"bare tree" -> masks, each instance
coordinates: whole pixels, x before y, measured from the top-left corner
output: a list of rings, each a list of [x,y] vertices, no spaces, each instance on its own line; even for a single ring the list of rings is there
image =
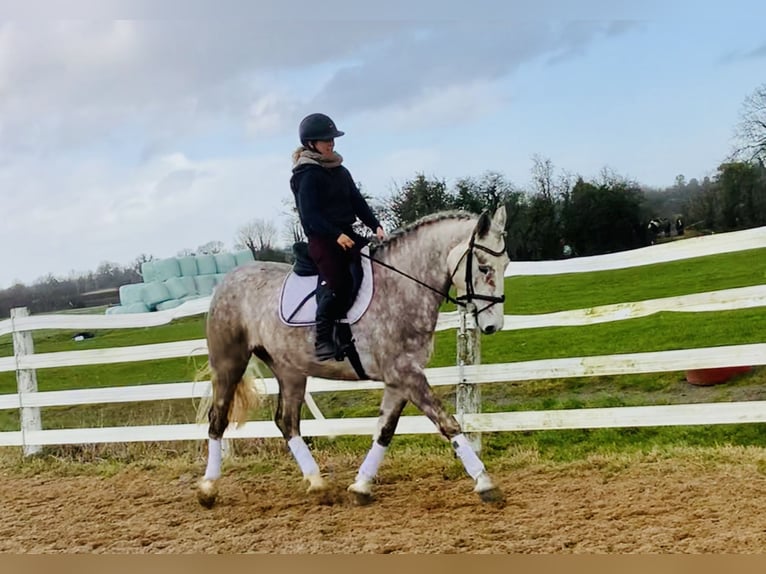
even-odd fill
[[[531,170],[533,181],[534,190],[538,196],[540,196],[547,201],[551,201],[554,197],[555,193],[554,180],[554,167],[551,160],[536,154],[532,156],[533,166]]]
[[[749,161],[757,160],[762,166],[766,161],[766,83],[764,83],[744,100],[740,117],[740,121],[735,130],[735,137],[737,141],[736,156]]]
[[[307,240],[306,239],[305,234],[297,214],[294,214],[287,222],[283,231],[283,238],[290,244]]]
[[[220,241],[214,240],[206,243],[198,247],[196,251],[198,254],[202,254],[207,255],[220,253],[224,251],[224,244]]]
[[[273,222],[269,220],[259,219],[254,219],[239,228],[235,239],[236,243],[250,249],[254,257],[261,251],[272,248],[277,234],[277,229]]]

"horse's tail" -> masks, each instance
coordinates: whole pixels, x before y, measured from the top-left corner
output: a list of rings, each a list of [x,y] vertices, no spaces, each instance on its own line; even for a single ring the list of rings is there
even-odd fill
[[[229,407],[228,418],[229,422],[234,424],[235,428],[248,421],[248,412],[260,405],[263,395],[256,382],[256,378],[260,379],[263,388],[265,389],[264,378],[260,368],[258,360],[251,360],[245,373],[236,386],[234,397]],[[207,360],[204,365],[196,370],[194,380],[196,382],[211,378],[211,392],[202,398],[197,408],[196,419],[197,424],[204,424],[208,418],[208,413],[215,399],[215,391],[217,387],[214,374]]]

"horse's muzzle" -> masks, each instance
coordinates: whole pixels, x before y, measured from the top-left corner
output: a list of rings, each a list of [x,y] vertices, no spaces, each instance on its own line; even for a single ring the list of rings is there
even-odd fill
[[[495,326],[493,325],[487,325],[486,327],[482,329],[482,333],[489,335],[494,334],[497,330]]]

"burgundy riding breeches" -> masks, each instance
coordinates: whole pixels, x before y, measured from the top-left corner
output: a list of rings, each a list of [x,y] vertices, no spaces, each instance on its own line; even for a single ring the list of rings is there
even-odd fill
[[[335,294],[337,299],[343,302],[342,306],[346,312],[349,306],[353,287],[353,280],[350,265],[360,260],[359,250],[368,242],[362,237],[354,234],[349,236],[355,241],[354,247],[348,250],[344,250],[335,239],[319,236],[309,236],[308,241],[308,248],[309,254],[319,270],[320,278],[324,280]]]

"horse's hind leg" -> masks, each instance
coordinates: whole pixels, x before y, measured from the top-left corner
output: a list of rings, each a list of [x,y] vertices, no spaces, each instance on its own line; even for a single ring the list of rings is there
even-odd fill
[[[484,502],[495,502],[502,499],[502,494],[499,488],[494,485],[479,457],[473,449],[455,417],[446,412],[438,398],[434,396],[424,374],[421,370],[408,372],[404,379],[408,399],[420,409],[437,427],[442,435],[449,440],[466,471],[475,481],[474,491],[478,493]]]
[[[221,439],[229,423],[229,410],[239,384],[246,369],[251,354],[244,344],[233,344],[225,350],[226,355],[222,356],[214,350],[210,344],[209,357],[212,374],[211,380],[213,395],[213,402],[209,409],[208,414],[209,423],[208,458],[205,474],[198,486],[198,501],[207,508],[213,507],[217,494],[217,483],[221,473],[222,451]]]
[[[399,392],[389,387],[386,387],[382,398],[378,422],[372,445],[359,469],[354,482],[347,488],[352,495],[355,503],[362,505],[369,503],[371,498],[371,485],[381,463],[394,435],[399,419],[407,401]]]
[[[310,483],[307,492],[323,491],[327,489],[327,483],[320,473],[319,468],[306,444],[300,434],[300,411],[304,401],[306,385],[306,376],[297,372],[284,373],[273,370],[279,384],[279,393],[275,418],[275,422],[287,442],[288,446],[303,474],[304,479]]]

